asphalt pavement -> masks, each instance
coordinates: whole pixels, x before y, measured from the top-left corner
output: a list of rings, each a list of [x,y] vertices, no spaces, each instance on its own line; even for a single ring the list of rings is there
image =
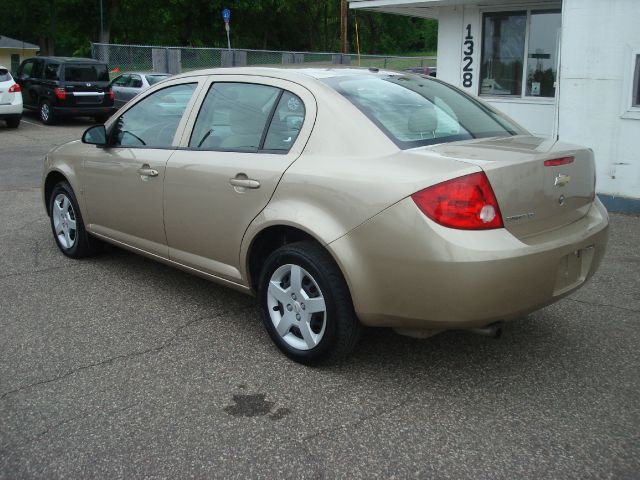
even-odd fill
[[[33,116],[26,116],[18,131],[0,126],[0,478],[337,478],[534,479],[639,478],[640,466],[640,217],[612,214],[610,246],[600,271],[584,288],[558,303],[508,324],[500,340],[459,332],[447,332],[426,340],[407,339],[385,329],[368,331],[352,357],[340,365],[310,369],[283,358],[262,328],[253,299],[117,248],[92,259],[76,261],[64,257],[55,246],[40,195],[41,161],[51,147],[79,137],[91,121],[79,119],[47,128]]]

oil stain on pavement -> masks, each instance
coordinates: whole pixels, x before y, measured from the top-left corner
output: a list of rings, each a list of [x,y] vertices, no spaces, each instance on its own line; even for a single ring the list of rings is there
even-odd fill
[[[242,417],[267,416],[272,420],[280,420],[290,413],[289,408],[279,408],[272,412],[276,402],[266,400],[266,394],[233,394],[234,405],[229,405],[223,408],[227,413],[236,417]]]

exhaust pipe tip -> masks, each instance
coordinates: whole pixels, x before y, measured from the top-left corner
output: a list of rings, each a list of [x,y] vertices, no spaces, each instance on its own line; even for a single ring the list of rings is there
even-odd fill
[[[504,322],[500,321],[481,327],[478,327],[470,329],[468,331],[475,334],[492,338],[497,339],[501,337],[503,333],[503,326]]]

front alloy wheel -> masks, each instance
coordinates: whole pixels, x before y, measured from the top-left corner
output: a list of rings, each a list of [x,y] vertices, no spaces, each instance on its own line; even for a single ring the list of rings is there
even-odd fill
[[[56,240],[61,247],[67,250],[72,248],[76,242],[78,233],[77,230],[76,215],[71,201],[65,193],[59,193],[55,198],[53,202],[52,213],[51,211],[54,232],[56,236]]]
[[[98,244],[96,239],[90,238],[85,230],[81,213],[73,190],[67,181],[61,181],[53,187],[49,200],[49,211],[51,227],[54,238],[59,249],[67,256],[74,258],[81,258],[92,254],[97,251]]]

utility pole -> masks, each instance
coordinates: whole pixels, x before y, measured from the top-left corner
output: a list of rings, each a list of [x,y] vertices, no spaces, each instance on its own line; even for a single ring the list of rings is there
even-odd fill
[[[341,53],[345,54],[348,53],[347,32],[347,22],[348,4],[347,0],[341,0],[340,17],[340,43]]]

